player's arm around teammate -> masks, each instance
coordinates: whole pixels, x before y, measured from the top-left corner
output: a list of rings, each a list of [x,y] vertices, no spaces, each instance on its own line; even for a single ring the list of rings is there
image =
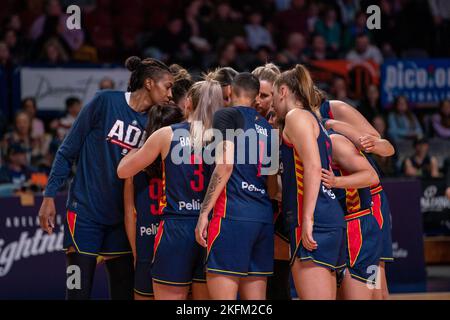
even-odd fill
[[[336,176],[332,170],[323,169],[322,178],[324,185],[328,188],[333,188],[346,214],[347,232],[347,268],[340,278],[339,298],[350,300],[357,299],[371,300],[375,298],[375,285],[378,280],[377,275],[381,252],[382,234],[378,224],[372,212],[372,202],[370,190],[370,186],[378,184],[379,180],[377,173],[365,157],[357,149],[349,139],[339,134],[331,133],[331,139],[333,146],[333,164],[338,175]]]
[[[375,136],[368,134],[361,135],[360,131],[353,126],[345,122],[332,119],[328,119],[325,123],[326,129],[331,129],[337,132],[342,134],[352,141],[358,148],[358,149],[367,153],[373,153],[383,157],[387,157],[392,156],[395,152],[395,150],[391,143],[388,140],[379,138]]]
[[[320,108],[321,117],[323,118],[332,120],[326,122],[327,128],[345,135],[361,150],[369,153],[373,153],[382,156],[389,156],[394,155],[395,151],[391,143],[387,139],[382,139],[374,127],[355,108],[340,100],[326,100],[324,98]],[[317,88],[316,91],[323,95]]]
[[[378,133],[370,124],[356,109],[341,101],[335,100],[329,101],[324,99],[319,110],[323,118],[334,119],[345,124],[341,124],[332,121],[329,123],[336,126],[334,130],[347,136],[351,139],[359,149],[365,149],[369,152],[384,156],[389,156],[394,154],[395,150],[388,140],[382,139],[376,141],[372,150],[371,145],[371,141],[380,137]],[[389,295],[385,271],[385,262],[393,262],[392,249],[391,220],[390,209],[387,200],[387,196],[381,185],[382,184],[372,186],[371,190],[375,213],[377,215],[383,235],[383,247],[380,267],[381,289],[377,290],[377,299],[387,299]],[[371,160],[369,155],[368,159],[373,166],[377,166]],[[379,170],[375,168],[379,174]]]

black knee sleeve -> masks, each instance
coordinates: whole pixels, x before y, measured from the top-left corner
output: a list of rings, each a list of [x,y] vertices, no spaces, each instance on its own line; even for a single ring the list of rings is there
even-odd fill
[[[267,287],[267,300],[291,300],[289,279],[290,269],[289,261],[281,260],[274,260],[274,273],[272,277],[269,277]]]
[[[85,255],[75,252],[71,252],[66,255],[66,300],[86,300],[90,299],[96,265],[96,257]]]
[[[112,259],[107,259],[105,263],[108,276],[110,295],[111,300],[133,300],[134,296],[134,262],[132,254],[120,256]]]

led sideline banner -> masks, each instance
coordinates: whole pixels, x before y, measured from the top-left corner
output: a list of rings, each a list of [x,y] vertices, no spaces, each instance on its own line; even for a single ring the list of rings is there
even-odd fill
[[[436,106],[441,100],[450,99],[450,59],[388,59],[383,64],[381,68],[381,104],[386,107],[390,105],[394,102],[396,96],[403,95],[407,97],[410,102],[420,105],[432,105]]]
[[[30,205],[22,206],[20,197],[8,198],[0,198],[0,300],[5,299],[64,299],[65,293],[65,262],[63,248],[63,230],[62,221],[64,217],[66,196],[58,196],[56,200],[57,215],[55,232],[50,236],[40,229],[37,214],[43,197],[35,197]],[[97,268],[95,285],[93,291],[93,297],[98,299],[107,298],[107,289],[106,276],[103,266],[101,265]]]
[[[450,235],[450,201],[446,196],[446,189],[447,187],[446,180],[441,178],[434,179],[422,179],[422,190],[420,202],[421,204],[421,210],[424,221],[424,233],[430,236]]]
[[[123,68],[38,68],[24,67],[20,69],[21,99],[28,97],[35,97],[39,110],[65,111],[65,99],[72,96],[78,97],[85,104],[92,98],[99,89],[99,84],[102,79],[106,77],[112,79],[115,83],[115,89],[125,91],[127,87],[130,72]]]
[[[58,216],[56,229],[54,234],[50,236],[40,230],[37,215],[42,198],[37,196],[29,206],[22,206],[21,202],[19,197],[9,198],[0,198],[0,299],[64,299],[65,283],[65,263],[64,254],[61,250],[62,244],[63,230],[61,226],[64,218],[66,197],[62,195],[56,198],[56,203]],[[423,242],[422,218],[420,210],[421,182],[408,180],[383,181],[384,188],[388,195],[392,212],[394,263],[387,265],[386,269],[391,292],[399,292],[418,291],[425,290],[426,282]],[[104,267],[100,265],[97,271],[93,294],[93,298],[100,299],[107,299],[107,285]]]

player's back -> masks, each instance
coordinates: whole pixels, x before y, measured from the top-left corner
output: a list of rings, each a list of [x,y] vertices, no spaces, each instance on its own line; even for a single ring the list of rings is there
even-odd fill
[[[207,184],[204,173],[208,171],[202,158],[202,154],[195,154],[191,145],[190,130],[190,125],[187,121],[183,123],[172,125],[173,134],[173,138],[171,142],[169,152],[162,163],[162,180],[163,194],[160,203],[161,217],[162,219],[187,217],[192,218],[198,217],[203,199],[205,194],[205,187]]]
[[[214,210],[215,215],[230,219],[248,221],[254,221],[268,223],[273,223],[273,213],[270,199],[267,192],[267,177],[264,173],[264,169],[270,164],[264,163],[261,158],[269,159],[271,155],[271,130],[272,128],[265,118],[261,116],[255,109],[248,107],[239,107],[232,107],[243,120],[242,133],[234,135],[234,161],[233,170],[227,184],[216,203]]]
[[[282,168],[282,183],[283,187],[282,194],[283,212],[290,225],[300,225],[302,221],[303,200],[304,188],[304,167],[299,154],[295,149],[293,144],[284,139],[280,148]],[[314,224],[318,226],[329,227],[344,227],[343,212],[332,190],[326,188],[321,182],[318,196],[314,213]],[[322,168],[329,169],[331,163],[332,143],[326,131],[315,114],[311,112],[315,118],[320,129],[317,139],[317,144]]]

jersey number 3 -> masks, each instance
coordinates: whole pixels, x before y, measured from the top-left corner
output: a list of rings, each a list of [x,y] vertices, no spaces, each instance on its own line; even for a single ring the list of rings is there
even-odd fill
[[[200,192],[203,191],[204,187],[204,177],[203,170],[204,172],[202,160],[198,155],[191,154],[191,164],[192,164],[197,167],[194,171],[194,175],[197,177],[197,181],[194,179],[190,181],[190,185],[192,190],[196,192]],[[196,162],[197,159],[197,164]]]

